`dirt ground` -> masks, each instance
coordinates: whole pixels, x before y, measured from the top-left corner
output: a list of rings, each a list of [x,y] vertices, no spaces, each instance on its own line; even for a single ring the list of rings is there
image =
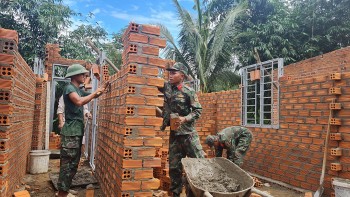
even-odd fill
[[[60,162],[59,159],[50,159],[49,165],[49,169],[48,173],[39,174],[35,175],[27,174],[24,178],[22,182],[24,184],[18,189],[21,190],[27,189],[32,197],[54,197],[56,192],[54,187],[51,181],[49,176],[51,172],[55,172],[54,173],[59,171],[59,166]],[[76,187],[71,189],[78,191],[78,197],[85,197],[85,191],[86,191],[85,187]],[[87,161],[84,161],[82,166],[78,166],[80,170],[92,170],[89,166]],[[101,189],[95,187],[94,192],[94,196],[97,197],[103,197],[103,195]]]
[[[29,191],[32,197],[54,197],[56,192],[54,187],[51,181],[49,176],[51,172],[59,172],[59,159],[50,159],[49,165],[49,169],[48,173],[39,174],[35,175],[27,174],[23,180],[21,185],[18,190],[19,191],[26,189]],[[256,188],[260,190],[268,193],[273,196],[278,197],[304,197],[304,193],[302,193],[280,186],[276,184],[266,182],[263,180],[259,180],[263,183],[263,187]],[[74,190],[78,191],[78,197],[85,197],[85,193],[86,191],[85,187],[75,187]],[[102,197],[104,196],[100,188],[95,185],[94,196],[97,197]],[[87,170],[91,170],[91,169],[87,161],[84,161],[82,166],[79,166],[79,169]],[[186,197],[184,190],[180,197]]]
[[[275,197],[304,197],[305,195],[305,193],[303,193],[293,190],[277,185],[278,184],[268,183],[267,182],[264,184],[269,186],[264,186],[257,188],[257,189],[267,193]]]

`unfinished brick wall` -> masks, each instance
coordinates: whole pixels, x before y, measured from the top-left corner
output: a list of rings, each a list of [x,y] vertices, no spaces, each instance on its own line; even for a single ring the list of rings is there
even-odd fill
[[[240,90],[234,90],[232,91],[226,91],[211,93],[202,94],[198,94],[199,100],[201,104],[203,109],[201,117],[196,124],[196,129],[201,140],[204,149],[206,150],[207,148],[205,144],[205,140],[208,135],[212,135],[221,130],[232,125],[240,125],[240,107],[241,103],[240,98]]]
[[[54,64],[67,65],[69,66],[73,64],[80,64],[84,66],[88,65],[87,64],[87,62],[83,60],[68,59],[61,56],[60,53],[61,49],[59,48],[59,44],[47,44],[46,46],[45,69],[45,73],[49,74],[48,75],[48,81],[52,81],[53,70],[53,66]]]
[[[251,172],[302,188],[314,191],[318,188],[321,171],[323,154],[323,146],[328,122],[331,99],[336,99],[337,106],[341,105],[342,109],[334,111],[331,129],[331,140],[329,144],[325,183],[326,191],[328,195],[332,192],[331,181],[332,177],[350,178],[349,165],[350,135],[348,131],[350,127],[349,119],[350,115],[349,95],[350,73],[345,72],[350,66],[350,51],[348,47],[333,52],[294,64],[286,66],[284,76],[280,81],[280,129],[258,128],[251,127],[254,137],[251,147],[246,157],[243,168]],[[241,101],[241,90],[234,91],[200,94],[199,99],[204,108],[202,117],[197,124],[197,131],[206,130],[205,123],[209,120],[207,116],[216,120],[215,124],[217,129],[209,132],[214,133],[224,128],[235,125],[240,125]],[[213,110],[209,105],[216,102],[216,116],[211,115]],[[331,70],[339,74],[333,76]],[[335,80],[340,75],[341,79]],[[201,136],[202,142],[205,136]]]
[[[0,29],[0,109],[0,196],[12,196],[16,186],[20,184],[20,181],[26,173],[26,165],[29,152],[31,148],[31,143],[33,126],[35,91],[35,76],[33,72],[18,52],[18,35],[16,31],[4,29]]]
[[[302,79],[310,77],[324,76],[326,73],[331,74],[329,73],[342,72],[349,72],[350,52],[350,47],[345,47],[345,48],[338,50],[325,54],[308,59],[297,63],[291,64],[284,68],[284,75],[287,79],[292,80]]]
[[[98,131],[98,137],[96,159],[96,174],[101,185],[103,191],[106,196],[131,197],[132,196],[145,197],[152,196],[151,190],[159,188],[160,184],[160,180],[153,177],[153,167],[161,167],[161,158],[156,157],[156,149],[162,146],[162,138],[156,137],[156,133],[162,123],[162,118],[156,116],[156,106],[163,106],[163,98],[158,88],[164,86],[164,79],[159,78],[159,69],[163,69],[169,61],[158,58],[160,48],[165,47],[165,40],[159,38],[160,32],[159,27],[131,23],[123,36],[124,48],[123,59],[123,63],[121,71],[111,77],[111,91],[101,96],[98,102],[99,107],[98,120],[99,124]]]
[[[41,150],[45,148],[45,142],[46,120],[46,106],[47,84],[45,79],[43,78],[37,77],[36,80],[35,101],[34,116],[33,129],[32,140],[31,149],[34,150]]]
[[[92,69],[91,68],[91,64],[83,60],[70,59],[62,57],[60,54],[61,48],[60,50],[59,44],[53,44],[47,43],[45,49],[46,47],[45,62],[45,75],[47,75],[47,80],[45,77],[45,81],[47,81],[52,82],[54,73],[53,69],[53,65],[58,65],[69,66],[73,64],[80,64],[84,66],[88,70]],[[49,149],[59,149],[60,147],[60,136],[54,133],[54,131],[50,131],[49,140]],[[37,122],[36,123],[39,128],[45,128],[45,123],[39,122],[41,123]],[[88,76],[89,81],[87,81],[84,85],[89,89],[91,88],[90,79]],[[51,102],[55,102],[55,98],[51,98]],[[46,90],[46,88],[44,83],[44,87]],[[39,91],[41,91],[39,86]],[[44,114],[42,117],[46,116]],[[54,91],[56,90],[52,90],[50,91]],[[45,98],[46,100],[46,96],[45,94]],[[43,119],[40,120],[44,120],[44,117]],[[42,96],[44,96],[43,93]]]

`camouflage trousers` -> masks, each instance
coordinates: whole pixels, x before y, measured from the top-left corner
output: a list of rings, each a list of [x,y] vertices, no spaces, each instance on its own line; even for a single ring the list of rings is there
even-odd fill
[[[252,135],[250,131],[248,132],[246,132],[245,136],[240,138],[237,145],[231,150],[233,151],[227,151],[227,159],[228,159],[235,163],[236,165],[241,166],[243,165],[243,160],[248,150],[249,150],[250,144],[252,140]],[[233,144],[236,142],[232,141],[232,145]]]
[[[204,158],[204,152],[202,149],[197,132],[190,134],[183,135],[179,135],[175,136],[175,132],[171,131],[170,135],[169,144],[169,172],[171,183],[170,189],[173,193],[174,196],[178,196],[182,191],[183,181],[182,177],[182,173],[183,167],[182,166],[181,159],[187,156],[193,158]]]
[[[61,191],[69,191],[73,178],[75,175],[77,171],[78,167],[80,161],[81,153],[82,140],[83,136],[67,136],[61,135],[61,139],[60,160],[60,169],[58,183],[58,190]]]

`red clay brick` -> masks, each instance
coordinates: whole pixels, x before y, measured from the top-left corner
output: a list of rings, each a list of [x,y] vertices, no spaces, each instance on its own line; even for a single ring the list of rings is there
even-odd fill
[[[155,157],[156,150],[154,149],[156,148],[145,148],[143,149],[139,149],[138,152],[137,156],[140,157]]]
[[[153,65],[161,68],[165,68],[165,67],[167,64],[167,60],[159,58],[151,57],[149,57],[148,63],[149,65]]]
[[[134,63],[147,64],[147,57],[134,54],[129,54],[128,58],[128,62],[126,63]]]
[[[17,31],[8,29],[0,28],[0,38],[3,38],[16,41],[17,45],[18,43],[18,35]]]
[[[151,34],[159,36],[160,34],[160,27],[151,25],[142,25],[141,28],[141,32],[144,33]]]
[[[149,168],[153,167],[151,168],[157,167],[161,167],[161,159],[159,158],[154,158],[150,159],[144,159],[143,162],[143,167],[145,168]]]
[[[0,176],[3,176],[4,177],[8,175],[9,167],[9,162],[7,162],[3,164],[0,164]]]
[[[147,66],[143,66],[142,69],[141,74],[142,72],[142,75],[157,76],[159,75],[159,68],[152,68]]]
[[[16,197],[30,197],[30,193],[26,190],[22,190],[24,191],[19,191],[14,193],[13,196]]]
[[[129,126],[135,125],[136,126],[146,125],[145,124],[145,119],[142,117],[126,117],[125,120],[125,124]]]
[[[155,136],[155,130],[152,128],[139,128],[139,133],[137,133],[141,136]]]
[[[134,197],[153,197],[153,192],[134,192]]]
[[[1,79],[0,77],[0,89],[5,90],[10,90],[12,87],[12,80],[5,79]]]
[[[165,86],[164,85],[165,80],[161,78],[148,78],[147,81],[147,85],[161,87]]]
[[[129,138],[124,138],[124,146],[142,146],[143,144],[143,139],[141,138],[131,138],[127,137]]]
[[[159,38],[155,37],[150,37],[149,42],[149,44],[157,46],[161,48],[165,48],[166,46],[166,40],[164,39]]]
[[[12,114],[13,112],[13,107],[9,105],[4,105],[0,104],[0,114]]]
[[[142,52],[143,54],[152,55],[158,56],[159,54],[159,49],[158,47],[144,46],[142,48]]]
[[[145,120],[145,125],[152,126],[157,126],[157,127],[162,125],[163,119],[164,118],[152,117],[146,117]]]
[[[162,98],[146,98],[146,104],[152,106],[157,106],[162,107],[164,103],[164,99]]]
[[[144,146],[154,146],[158,147],[156,146],[161,147],[162,145],[163,139],[159,137],[155,137],[153,138],[145,138],[144,141]]]
[[[147,43],[148,43],[148,36],[140,34],[132,33],[130,33],[129,36],[129,41],[132,42]]]
[[[140,190],[141,186],[141,181],[123,181],[122,183],[121,190],[124,191],[135,191]]]
[[[157,89],[159,88],[153,87],[142,87],[140,92],[142,95],[153,96],[158,96],[156,95],[161,94],[161,92]],[[164,82],[163,83],[164,85]]]
[[[160,184],[160,180],[155,178],[152,179],[143,181],[142,180],[141,189],[144,190],[155,190],[159,188]]]
[[[128,75],[126,78],[126,82],[130,84],[138,84],[142,85],[146,84],[146,78],[138,76],[132,75]]]
[[[144,179],[148,179],[153,178],[153,169],[141,170],[137,169],[136,171],[135,169],[135,179],[137,180]]]
[[[127,96],[126,99],[125,103],[128,105],[145,105],[145,101],[144,97],[132,96]]]
[[[156,110],[153,106],[153,108],[147,107],[149,108],[143,107],[145,108],[139,107],[138,108],[138,115],[147,116],[156,116]]]
[[[143,164],[143,161],[141,160],[137,160],[123,159],[122,163],[122,167],[125,168],[141,168]]]

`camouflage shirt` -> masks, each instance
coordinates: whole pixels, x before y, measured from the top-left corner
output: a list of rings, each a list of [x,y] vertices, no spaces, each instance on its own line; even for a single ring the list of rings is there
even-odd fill
[[[65,123],[62,129],[61,134],[61,135],[70,136],[83,136],[84,134],[84,123],[83,106],[77,106],[70,100],[69,95],[71,93],[76,92],[80,97],[89,95],[90,93],[81,90],[77,87],[71,83],[64,88],[63,97],[65,105]]]
[[[232,126],[234,127],[229,127],[224,129],[218,133],[216,134],[219,138],[218,142],[219,141],[221,145],[216,148],[216,157],[221,157],[224,148],[227,149],[227,153],[228,159],[233,160],[235,160],[235,158],[241,158],[243,153],[243,156],[248,149],[252,140],[252,132],[246,128],[244,127],[236,126]]]
[[[183,83],[177,86],[172,85],[169,83],[165,83],[164,88],[164,98],[163,121],[163,125],[161,126],[161,130],[164,130],[166,126],[170,126],[170,113],[177,113],[181,116],[186,118],[186,122],[181,125],[176,131],[176,135],[183,135],[195,132],[194,124],[196,120],[201,116],[202,108],[198,100],[198,98],[194,90],[189,87],[184,85]]]

